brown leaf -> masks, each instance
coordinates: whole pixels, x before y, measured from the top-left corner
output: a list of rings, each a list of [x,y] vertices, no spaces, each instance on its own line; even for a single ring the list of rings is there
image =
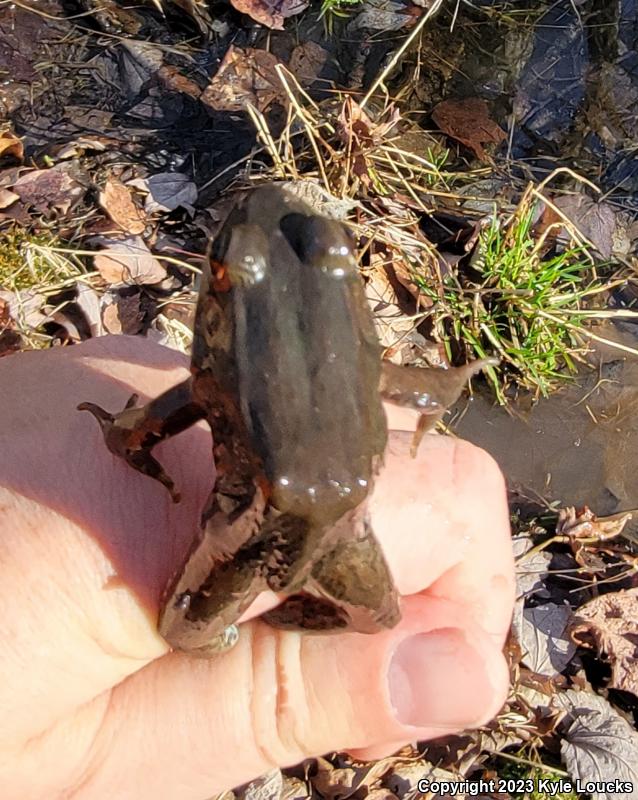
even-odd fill
[[[479,98],[466,98],[458,100],[446,100],[436,105],[432,111],[432,118],[441,131],[470,149],[474,152],[477,158],[483,161],[488,160],[488,156],[482,145],[490,143],[498,143],[506,139],[506,133],[489,116],[489,110],[486,102]]]
[[[309,40],[293,49],[289,64],[290,71],[294,74],[301,85],[307,87],[313,84],[318,77],[326,62],[329,54],[328,51],[315,42]]]
[[[581,510],[574,507],[566,507],[559,510],[555,533],[569,536],[574,539],[593,538],[603,541],[613,538],[620,534],[628,521],[633,516],[630,512],[615,514],[608,517],[599,518],[586,505]]]
[[[167,275],[166,270],[153,256],[143,240],[138,236],[131,236],[118,240],[101,240],[106,247],[94,256],[95,267],[106,282],[111,285],[128,285],[155,284],[161,282]]]
[[[370,253],[370,267],[365,285],[365,290],[368,301],[372,309],[377,336],[383,348],[395,348],[400,343],[407,343],[411,333],[416,329],[416,323],[402,309],[396,286],[392,283],[390,270],[392,263],[391,250],[382,250],[378,244]]]
[[[276,30],[282,30],[284,26],[284,20],[289,17],[301,13],[309,4],[309,0],[231,0],[231,4],[241,13],[246,14],[259,23]]]
[[[141,234],[145,227],[145,220],[141,211],[134,203],[127,187],[119,181],[110,177],[99,196],[99,203],[103,210],[107,213],[111,220],[123,230],[133,234]]]
[[[192,80],[181,73],[177,67],[173,65],[163,65],[157,72],[157,77],[164,87],[170,91],[182,93],[191,97],[197,99],[202,95],[202,90],[200,86]]]
[[[278,60],[274,55],[266,51],[252,48],[241,49],[231,45],[224,57],[218,70],[201,96],[201,102],[215,111],[244,111],[248,102],[263,113],[273,102],[285,103],[284,90],[275,70]]]
[[[14,184],[12,188],[25,206],[31,206],[43,214],[47,214],[56,209],[63,213],[67,212],[75,200],[79,199],[84,193],[84,188],[73,178],[68,164],[60,164],[49,169],[37,170],[32,170],[20,176]]]
[[[555,199],[554,203],[575,226],[596,248],[605,259],[610,259],[614,248],[614,234],[616,230],[616,213],[612,206],[603,202],[596,202],[587,195],[579,194],[567,195]]]
[[[4,209],[11,205],[17,200],[18,200],[20,196],[11,191],[0,187],[0,209]]]
[[[581,606],[575,613],[574,623],[569,631],[576,640],[583,639],[578,635],[585,633],[592,636],[599,652],[607,657],[612,669],[611,686],[638,695],[638,588],[609,593],[598,597]]]
[[[0,158],[7,157],[12,157],[19,161],[23,160],[24,153],[22,141],[12,133],[10,131],[6,131],[0,134]]]
[[[117,304],[114,303],[106,306],[102,314],[102,322],[106,331],[111,334],[120,334],[123,332]]]
[[[20,328],[28,327],[35,330],[42,324],[47,321],[48,317],[40,311],[46,303],[45,297],[33,289],[27,289],[13,292],[9,291],[0,291],[0,302],[5,303],[5,308],[11,320],[15,321]]]

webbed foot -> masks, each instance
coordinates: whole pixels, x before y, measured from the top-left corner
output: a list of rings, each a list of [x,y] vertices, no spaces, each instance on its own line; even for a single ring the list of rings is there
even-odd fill
[[[102,431],[106,445],[113,454],[123,459],[137,471],[158,481],[167,488],[174,503],[180,502],[180,494],[176,491],[174,483],[157,460],[150,454],[150,448],[159,440],[158,436],[148,441],[150,431],[147,424],[148,421],[144,407],[134,408],[139,396],[134,393],[129,399],[120,413],[113,414],[91,402],[83,402],[77,406],[77,410],[90,412],[98,422]]]

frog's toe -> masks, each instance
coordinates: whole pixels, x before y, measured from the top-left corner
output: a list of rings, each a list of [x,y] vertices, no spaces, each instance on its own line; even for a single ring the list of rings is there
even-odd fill
[[[89,402],[83,402],[76,407],[78,411],[89,411],[95,418],[104,432],[110,428],[114,421],[114,415],[108,412],[96,404]]]
[[[176,489],[173,481],[164,470],[161,464],[147,450],[133,451],[124,455],[127,462],[138,471],[160,482],[169,492],[174,503],[179,503],[182,497]]]

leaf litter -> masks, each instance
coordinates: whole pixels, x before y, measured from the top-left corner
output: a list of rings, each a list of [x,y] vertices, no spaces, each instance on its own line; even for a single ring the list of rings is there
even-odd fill
[[[54,40],[68,22],[50,21],[20,9],[0,9],[0,65],[11,63],[15,75],[6,95],[19,123],[0,132],[0,237],[17,219],[27,232],[17,258],[30,258],[29,283],[18,287],[0,279],[0,355],[55,342],[70,343],[107,332],[149,335],[172,346],[189,347],[187,319],[195,297],[194,278],[205,244],[224,213],[212,203],[235,175],[237,185],[276,177],[325,213],[348,222],[358,241],[362,271],[386,356],[399,363],[442,363],[477,352],[450,334],[451,300],[468,291],[475,314],[481,292],[505,292],[509,303],[518,289],[495,287],[476,278],[485,274],[486,230],[493,224],[509,252],[520,245],[521,220],[529,213],[528,236],[537,274],[550,255],[591,243],[603,259],[613,258],[622,220],[616,204],[577,179],[556,189],[490,171],[505,140],[507,123],[492,100],[454,92],[426,100],[431,131],[412,121],[407,96],[417,88],[416,78],[399,89],[393,103],[385,91],[395,53],[366,88],[357,58],[343,87],[327,78],[339,58],[329,37],[305,38],[305,14],[298,17],[300,36],[290,40],[237,36],[236,20],[223,14],[213,24],[224,44],[208,62],[201,55],[218,44],[193,43],[137,10],[110,5],[122,41],[117,59],[88,32],[78,36],[77,62],[87,57],[91,41],[91,78],[69,78]],[[393,757],[366,764],[341,754],[314,760],[291,770],[276,770],[224,797],[257,800],[321,797],[391,800],[415,796],[420,778],[447,780],[503,774],[515,759],[585,780],[611,780],[621,775],[638,787],[636,734],[631,719],[636,692],[635,557],[631,540],[621,535],[627,520],[565,506],[520,529],[516,541],[518,602],[513,634],[507,648],[512,677],[510,696],[500,713],[484,728],[405,748]],[[375,29],[423,37],[433,3],[375,2],[363,3],[347,26],[362,56],[374,51]],[[242,0],[233,6],[276,33],[306,8],[306,2]],[[248,114],[259,135],[258,145],[236,152],[236,121]],[[63,240],[32,246],[27,239],[54,221]],[[210,14],[193,6],[188,13],[200,34],[213,30]],[[53,75],[65,115],[52,108],[46,93]],[[40,32],[17,54],[14,20],[19,30]],[[494,348],[494,340],[477,335],[471,347]],[[43,108],[29,108],[28,82]],[[55,73],[33,69],[37,61],[55,65]],[[33,253],[53,271],[44,279]],[[594,274],[601,264],[588,254],[584,258]],[[62,20],[61,7],[49,2],[46,7]],[[331,90],[310,96],[308,86]],[[97,25],[107,25],[106,15],[99,12]]]

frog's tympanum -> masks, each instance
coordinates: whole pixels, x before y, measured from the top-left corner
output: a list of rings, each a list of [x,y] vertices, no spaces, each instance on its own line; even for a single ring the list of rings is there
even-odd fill
[[[259,593],[268,589],[284,595],[283,603],[263,618],[278,627],[320,631],[349,630],[370,633],[394,626],[400,618],[397,594],[382,553],[370,527],[366,501],[382,459],[387,433],[381,397],[420,410],[423,419],[436,419],[458,395],[467,379],[485,363],[479,361],[458,370],[427,370],[384,365],[363,290],[350,237],[343,225],[318,215],[285,190],[271,183],[248,192],[233,209],[212,247],[210,270],[203,276],[196,315],[190,378],[139,409],[134,396],[121,413],[113,415],[89,402],[80,404],[99,420],[109,449],[141,472],[164,483],[176,502],[180,499],[173,482],[150,452],[156,444],[204,418],[211,427],[216,470],[214,487],[202,515],[202,529],[187,560],[167,588],[160,613],[159,630],[172,647],[206,656],[230,646],[238,636],[234,624]]]

